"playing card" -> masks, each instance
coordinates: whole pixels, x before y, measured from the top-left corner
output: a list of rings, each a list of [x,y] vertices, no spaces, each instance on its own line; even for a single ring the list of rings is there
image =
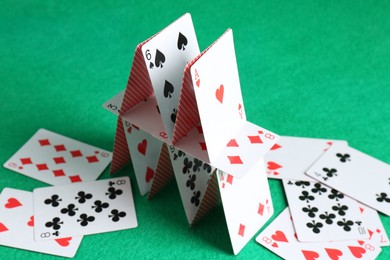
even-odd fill
[[[273,207],[271,198],[263,160],[259,160],[244,178],[237,178],[227,173],[217,170],[218,184],[230,238],[234,253],[237,254],[245,245],[266,222],[273,215]]]
[[[184,151],[190,155],[199,159],[205,162],[209,162],[209,160],[207,152],[207,148],[204,137],[203,132],[202,126],[200,124],[190,130],[185,136],[181,138],[179,142],[175,144],[175,147],[183,151]]]
[[[34,226],[33,205],[33,193],[25,191],[8,188],[4,188],[0,196],[0,245],[18,248],[33,251],[67,257],[73,257],[76,253],[83,236],[69,237],[42,242],[38,242],[34,241],[34,237],[33,230]]]
[[[129,123],[123,119],[123,123],[127,141],[137,182],[141,195],[146,194],[150,189],[154,175],[156,170],[159,157],[163,143],[138,127]]]
[[[77,183],[68,185],[40,188],[34,189],[34,211],[35,221],[34,238],[38,241],[42,241],[70,236],[92,234],[132,228],[137,227],[137,223],[130,181],[128,177],[117,178],[84,183]]]
[[[144,59],[155,94],[165,128],[170,140],[172,139],[173,132],[182,81],[183,71],[186,64],[200,53],[191,17],[191,15],[187,13],[167,27],[152,39],[141,47],[144,55]]]
[[[351,197],[387,215],[390,215],[390,165],[376,159],[351,147],[342,145],[334,145],[305,172],[310,176],[327,185],[342,192]]]
[[[265,129],[246,121],[239,81],[238,73],[235,54],[232,31],[228,29],[191,67],[191,74],[204,137],[207,147],[208,156],[211,164],[215,167],[236,177],[244,176],[261,157],[275,144],[278,139],[277,135]]]
[[[40,129],[32,136],[28,142],[21,147],[4,165],[4,167],[14,171],[41,181],[53,185],[57,185],[95,180],[100,175],[110,162],[112,157],[112,153],[101,149],[61,135],[49,131],[44,129]]]
[[[262,231],[256,239],[257,242],[284,259],[292,259],[296,260],[301,259],[305,260],[310,259],[363,259],[375,259],[381,251],[381,248],[372,240],[358,240],[329,242],[322,242],[306,243],[300,242],[296,239],[290,213],[287,207],[267,228]]]
[[[270,178],[309,181],[313,181],[312,178],[305,175],[305,171],[334,143],[342,143],[347,146],[347,141],[341,141],[322,139],[295,137],[282,136],[279,140],[264,157],[266,166],[267,176]]]
[[[120,109],[124,95],[124,92],[126,91],[123,90],[113,97],[105,102],[103,105],[103,108],[113,113],[118,116],[119,116],[120,112]]]
[[[208,164],[197,158],[195,158],[178,149],[173,146],[170,146],[170,156],[174,171],[175,177],[186,214],[189,225],[193,223],[194,219],[205,194],[206,189],[209,183],[209,180],[215,169]]]
[[[364,239],[370,237],[367,228],[371,220],[365,212],[373,209],[364,209],[360,207],[360,203],[329,187],[317,182],[283,180],[283,184],[297,235],[298,240],[302,242],[337,241],[343,240]]]

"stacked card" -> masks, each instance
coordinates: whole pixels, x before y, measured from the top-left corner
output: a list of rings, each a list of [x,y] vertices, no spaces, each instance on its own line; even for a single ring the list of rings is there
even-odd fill
[[[292,259],[373,259],[381,252],[380,246],[389,246],[389,239],[378,215],[378,211],[386,215],[390,215],[390,165],[380,161],[349,146],[345,141],[290,137],[283,136],[279,141],[265,157],[268,178],[282,179],[283,184],[289,207],[284,210],[257,238],[258,242],[283,258]]]
[[[111,161],[112,153],[42,129],[40,129],[19,151],[6,162],[4,166],[17,172],[56,186],[37,188],[32,192],[8,188],[4,188],[0,195],[0,245],[1,245],[72,258],[76,253],[83,235],[133,228],[137,226],[137,222],[129,177],[123,177],[112,179],[95,181]]]

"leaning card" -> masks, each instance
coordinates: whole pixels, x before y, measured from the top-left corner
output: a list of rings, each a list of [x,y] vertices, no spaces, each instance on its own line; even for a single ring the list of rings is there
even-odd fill
[[[390,165],[376,159],[349,146],[338,145],[334,145],[305,173],[321,182],[322,182],[371,207],[387,215],[390,215]]]
[[[381,249],[373,240],[355,240],[347,241],[327,242],[305,243],[300,242],[296,239],[293,226],[291,220],[291,216],[288,208],[286,208],[267,228],[262,231],[256,239],[257,242],[276,254],[285,259],[293,259],[295,260],[302,259],[375,259],[381,251]]]
[[[111,161],[112,157],[112,153],[101,149],[49,131],[44,129],[40,129],[19,149],[4,165],[4,167],[30,177],[52,185],[59,185],[77,182],[91,181],[97,179]]]
[[[340,143],[347,145],[347,141],[340,141],[323,139],[296,137],[282,136],[279,140],[264,157],[268,178],[285,179],[313,181],[311,177],[305,175],[305,171],[333,144]]]
[[[299,181],[283,180],[284,188],[297,235],[298,240],[303,242],[335,241],[357,239],[365,239],[369,237],[369,233],[366,227],[371,220],[366,216],[365,211],[372,210],[368,208],[363,211],[360,207],[360,203],[331,188],[317,182]]]
[[[82,235],[107,232],[111,231],[127,229],[137,227],[137,222],[129,177],[121,177],[119,178],[109,179],[86,183],[78,183],[67,185],[42,188],[38,188],[33,191],[34,195],[34,205],[35,225],[34,236],[36,241],[41,241],[77,235]]]
[[[74,257],[83,237],[81,236],[60,238],[49,241],[39,242],[34,241],[34,235],[33,230],[34,226],[33,205],[33,196],[32,192],[23,191],[9,188],[4,188],[0,197],[0,245],[49,254],[67,257]]]

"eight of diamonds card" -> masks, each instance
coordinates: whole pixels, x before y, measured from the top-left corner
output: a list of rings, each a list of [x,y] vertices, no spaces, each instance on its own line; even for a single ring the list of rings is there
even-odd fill
[[[33,231],[34,227],[33,204],[33,196],[32,192],[25,191],[7,188],[3,188],[0,198],[0,245],[23,249],[33,251],[50,254],[67,257],[72,257],[75,255],[83,236],[58,238],[53,240],[41,242],[34,241],[34,235]]]
[[[390,165],[376,159],[368,155],[348,146],[334,144],[306,173],[310,176],[369,206],[387,215],[390,215]]]
[[[137,227],[137,222],[129,177],[122,177],[117,178],[83,183],[77,183],[68,185],[42,188],[38,188],[33,191],[34,195],[34,205],[35,225],[34,234],[35,240],[40,241],[77,235],[100,233]]]
[[[97,179],[110,162],[113,155],[109,152],[55,133],[49,131],[44,129],[40,129],[35,133],[25,145],[4,164],[4,167],[33,178],[52,185],[61,185],[75,182],[90,181]]]

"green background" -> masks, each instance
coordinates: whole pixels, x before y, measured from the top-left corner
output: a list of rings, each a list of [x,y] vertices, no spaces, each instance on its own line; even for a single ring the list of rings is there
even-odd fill
[[[195,1],[31,1],[2,0],[0,8],[0,161],[4,162],[14,153],[41,127],[105,149],[112,149],[117,118],[100,105],[126,86],[135,46],[163,28],[186,12],[191,12],[201,51],[205,49],[229,27],[233,29],[241,84],[248,120],[282,135],[339,139],[347,140],[350,145],[390,164],[390,1],[228,1],[220,2],[199,0]],[[134,196],[139,226],[135,229],[88,236],[84,238],[75,259],[174,258],[205,258],[210,259],[233,258],[222,208],[218,207],[196,226],[189,229],[175,182],[171,182],[160,194],[150,201],[140,195],[134,181],[134,174],[130,165],[116,175],[129,175],[133,181]],[[0,173],[0,188],[9,187],[31,191],[46,184],[1,168]],[[255,242],[254,237],[236,258],[243,259],[277,259],[275,255]],[[0,259],[9,256],[19,259],[54,259],[55,257],[0,246]],[[270,180],[276,217],[287,205],[280,181]],[[390,258],[390,248],[384,248],[380,259]],[[390,218],[380,215],[389,234]],[[107,169],[101,178],[109,178]]]

